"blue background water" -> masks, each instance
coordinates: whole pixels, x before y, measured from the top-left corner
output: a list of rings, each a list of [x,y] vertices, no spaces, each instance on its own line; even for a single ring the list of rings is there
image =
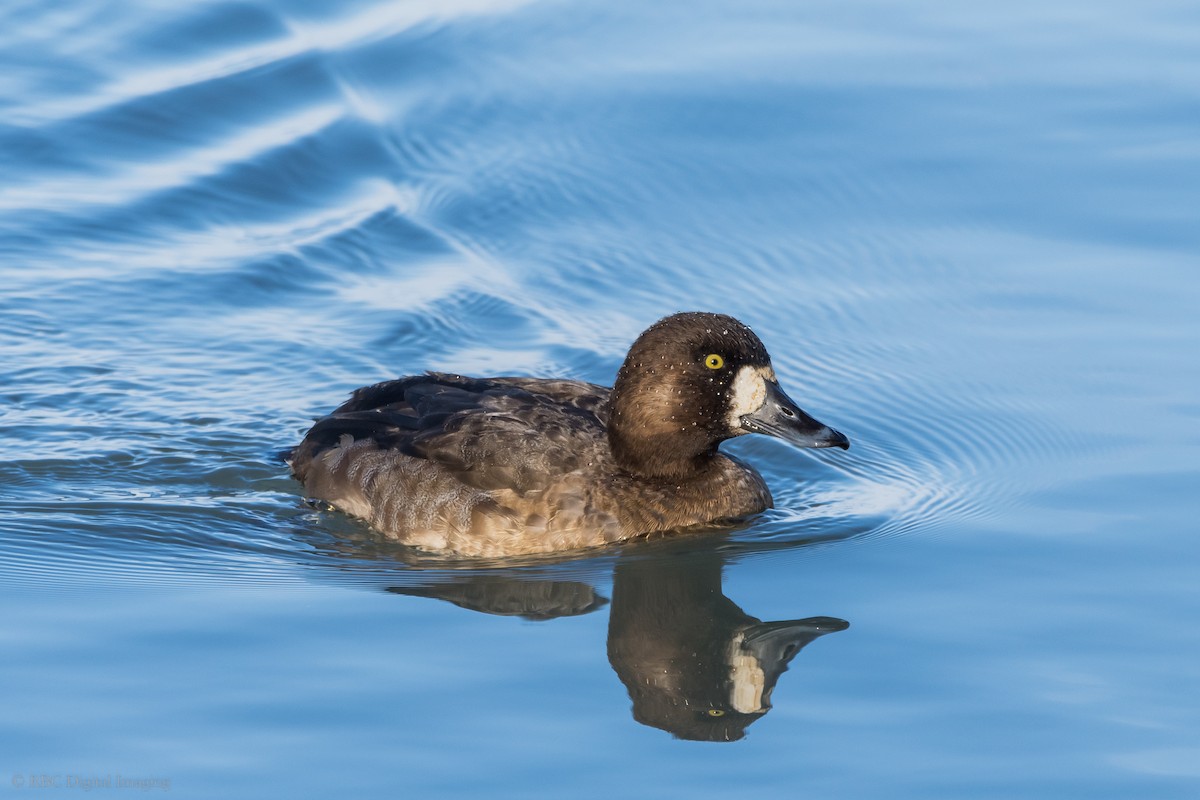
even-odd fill
[[[817,797],[1194,798],[1200,790],[1200,603],[1196,517],[1200,504],[1200,223],[1200,8],[1189,2],[838,3],[596,2],[91,2],[3,3],[0,22],[0,784],[163,779],[178,796],[397,796],[483,792],[493,796],[717,796],[768,791]],[[350,520],[309,510],[275,455],[355,386],[423,369],[610,380],[633,336],[658,317],[683,308],[731,312],[760,332],[791,395],[855,442],[849,453],[803,453],[766,439],[731,443],[772,485],[778,507],[740,530],[609,550],[563,561],[452,568],[387,545]],[[851,624],[804,649],[775,686],[772,711],[729,744],[690,742],[634,720],[629,694],[609,659],[609,609],[632,597],[632,574],[661,587],[662,613],[701,614],[689,584],[767,621],[828,614]],[[536,623],[426,599],[488,590],[529,598],[562,592],[577,600],[569,616]]]

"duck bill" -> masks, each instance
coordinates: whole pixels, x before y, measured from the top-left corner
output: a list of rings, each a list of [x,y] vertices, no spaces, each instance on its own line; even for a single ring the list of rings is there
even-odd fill
[[[776,665],[776,673],[780,672],[798,651],[822,635],[846,630],[850,625],[847,621],[836,618],[822,616],[795,620],[772,622],[761,622],[751,625],[745,631],[741,647],[753,653],[762,665]]]
[[[742,427],[749,432],[761,433],[779,438],[799,447],[814,448],[825,448],[836,447],[847,450],[851,444],[846,436],[811,417],[793,402],[776,382],[768,380],[766,384],[766,399],[758,410],[742,417]]]

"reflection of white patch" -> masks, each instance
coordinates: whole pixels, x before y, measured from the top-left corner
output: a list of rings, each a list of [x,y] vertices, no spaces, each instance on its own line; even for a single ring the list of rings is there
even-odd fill
[[[727,419],[731,429],[741,428],[741,420],[743,416],[754,413],[760,409],[765,402],[767,393],[766,380],[774,378],[774,371],[769,367],[759,367],[743,366],[738,371],[730,387],[730,411]]]
[[[732,683],[730,695],[730,704],[737,712],[745,714],[764,712],[762,701],[765,684],[765,673],[756,657],[750,652],[742,648],[744,633],[738,633],[731,643],[729,653],[730,678]]]

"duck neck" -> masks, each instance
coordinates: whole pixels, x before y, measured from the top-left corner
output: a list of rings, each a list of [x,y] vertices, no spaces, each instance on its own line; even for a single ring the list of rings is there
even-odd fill
[[[616,463],[626,471],[642,477],[668,481],[693,480],[709,472],[714,466],[719,442],[714,442],[704,431],[685,427],[654,413],[644,405],[623,402],[623,396],[615,391],[609,408],[608,442]]]
[[[715,458],[715,452],[682,458],[678,457],[667,457],[660,447],[657,452],[640,451],[620,444],[610,434],[610,445],[618,465],[628,472],[646,478],[664,481],[676,481],[693,480],[709,472],[713,466]]]

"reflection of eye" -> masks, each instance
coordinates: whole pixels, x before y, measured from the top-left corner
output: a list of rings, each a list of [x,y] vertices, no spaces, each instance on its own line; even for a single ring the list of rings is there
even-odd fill
[[[724,710],[714,708],[707,711],[707,714],[712,717],[719,717],[724,716],[725,712]]]
[[[725,362],[722,356],[716,353],[707,355],[704,362],[707,368],[715,370],[722,368]]]

